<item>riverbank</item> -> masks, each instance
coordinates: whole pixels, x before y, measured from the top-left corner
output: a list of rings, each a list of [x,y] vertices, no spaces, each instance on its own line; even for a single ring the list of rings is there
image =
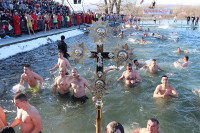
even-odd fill
[[[26,35],[20,36],[22,37],[14,38],[8,38],[2,41],[1,40],[0,51],[0,60],[7,58],[14,55],[18,53],[26,52],[34,49],[40,47],[38,46],[44,45],[50,42],[60,40],[61,35],[64,35],[66,39],[70,37],[76,36],[77,35],[85,33],[77,29],[79,27],[74,27],[72,28],[68,28],[57,30],[52,30],[49,32],[40,32],[35,35],[30,36]]]

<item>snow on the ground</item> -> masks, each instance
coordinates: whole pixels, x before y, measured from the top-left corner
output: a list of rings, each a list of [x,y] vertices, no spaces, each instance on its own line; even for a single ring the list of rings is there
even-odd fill
[[[64,35],[66,39],[70,37],[76,36],[80,34],[83,34],[83,32],[79,30],[71,30],[73,31],[69,31],[62,33],[54,35],[52,35],[45,37],[36,39],[29,41],[24,42],[15,44],[8,46],[7,46],[0,48],[0,60],[7,58],[14,55],[18,53],[20,53],[32,50],[39,47],[39,46],[47,44],[49,40],[49,38],[53,41],[61,40],[60,39],[61,35]]]

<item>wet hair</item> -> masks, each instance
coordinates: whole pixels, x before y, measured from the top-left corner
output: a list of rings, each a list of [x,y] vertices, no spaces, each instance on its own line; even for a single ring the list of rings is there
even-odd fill
[[[188,62],[189,57],[187,56],[185,56],[185,57]]]
[[[132,66],[132,64],[130,63],[128,63],[128,66]]]
[[[59,54],[60,53],[64,55],[64,52],[61,50],[59,50]]]
[[[156,61],[156,59],[152,59],[152,61]]]
[[[31,68],[30,64],[25,64],[24,67],[26,67],[30,69],[31,69]]]
[[[17,99],[21,101],[27,101],[27,97],[26,96],[24,93],[17,93],[14,97],[15,100],[17,100]]]
[[[15,130],[11,127],[6,127],[8,126],[5,127],[1,129],[0,128],[0,133],[15,133]]]
[[[157,125],[159,125],[159,121],[158,120],[154,118],[150,118],[149,120],[153,121],[151,122],[156,122]]]
[[[163,75],[162,78],[165,77],[168,79],[169,78],[165,75]]]
[[[124,133],[124,129],[122,125],[118,122],[114,121],[111,122],[106,126],[105,133],[114,133],[118,130],[120,130],[121,133]]]
[[[79,71],[75,68],[72,69],[72,70],[77,72]]]
[[[134,63],[138,61],[136,58],[134,61]]]
[[[61,37],[61,40],[64,40],[65,38],[65,36],[63,34]]]

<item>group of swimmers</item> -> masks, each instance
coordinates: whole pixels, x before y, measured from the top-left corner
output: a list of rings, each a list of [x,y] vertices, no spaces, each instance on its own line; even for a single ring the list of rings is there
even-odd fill
[[[159,122],[158,120],[154,118],[150,118],[147,122],[147,127],[145,128],[138,128],[130,132],[131,133],[161,133],[161,131],[159,129]],[[111,122],[106,126],[105,133],[125,133],[124,129],[121,123],[114,121]]]
[[[113,29],[113,34],[120,38],[123,38],[124,37],[124,33],[125,29],[133,29],[133,26],[131,25],[126,25],[124,24],[126,23],[122,24],[122,28],[121,26],[117,26],[119,27]],[[178,42],[179,41],[179,37],[175,37],[165,38],[164,35],[160,35],[160,32],[154,32],[156,33],[152,33],[151,36],[152,38],[154,38],[162,40],[172,39],[174,42]],[[144,29],[144,33],[142,33],[142,37],[141,39],[137,39],[137,38],[134,40],[140,42],[142,44],[147,44],[147,41],[143,39],[145,38],[143,37],[147,37],[150,36],[147,32],[151,31],[150,30],[148,27],[145,31]],[[142,27],[136,24],[134,27],[134,30],[137,31],[143,31]],[[177,32],[173,32],[169,34],[172,35],[172,36],[176,34],[177,34]],[[130,37],[134,36],[134,34],[129,33],[129,37]],[[136,33],[136,35],[139,35],[139,33]],[[120,33],[118,35],[117,34],[119,31]]]
[[[85,103],[89,97],[86,96],[85,87],[87,87],[92,94],[92,89],[86,79],[81,76],[76,68],[72,68],[68,60],[64,56],[63,51],[58,51],[58,63],[49,71],[52,71],[57,68],[59,68],[59,76],[55,78],[54,86],[53,89],[53,93],[57,93],[56,92],[58,88],[58,95],[59,97],[68,99],[74,103],[77,102]],[[17,93],[14,98],[14,103],[17,108],[17,116],[13,122],[10,126],[10,130],[20,124],[20,128],[21,132],[26,133],[34,132],[41,133],[43,127],[42,123],[42,119],[37,109],[29,103],[25,94],[23,93]],[[24,65],[24,72],[21,76],[20,83],[19,83],[22,87],[25,80],[29,86],[33,91],[37,91],[42,90],[43,78],[36,73],[32,71],[30,65]],[[161,79],[161,84],[157,86],[152,97],[157,98],[178,98],[177,92],[173,86],[168,83],[168,77],[164,74]],[[130,86],[135,85],[142,82],[142,81],[137,71],[133,69],[133,64],[128,64],[126,70],[122,74],[120,78],[113,84],[116,85],[120,80],[125,79],[125,84]],[[158,120],[154,119],[148,120],[147,128],[143,128],[134,130],[133,133],[137,133],[141,132],[143,133],[150,132],[151,129],[156,131],[151,133],[160,133],[158,124],[159,124]],[[160,70],[165,72],[165,70],[158,66],[154,58],[151,63],[152,64],[147,64],[139,62],[136,60],[134,60],[134,64],[136,67],[141,69],[148,68],[150,72],[156,72]],[[1,113],[2,108],[0,106],[0,128],[8,130],[5,118],[5,112]],[[185,67],[189,67],[189,57],[185,55],[184,59],[184,63],[176,62],[179,66]],[[106,73],[111,70],[120,70],[117,68],[111,68],[104,71]],[[177,51],[178,53],[185,52],[189,52],[178,48]],[[70,96],[70,90],[71,86],[73,90],[73,94],[74,95]],[[91,100],[95,101],[95,96],[93,96]],[[106,133],[112,133],[107,131],[111,129],[106,129]]]
[[[42,119],[38,111],[34,106],[30,105],[25,94],[20,92],[25,80],[28,84],[28,88],[32,89],[34,93],[35,92],[42,90],[43,78],[36,73],[32,71],[31,72],[31,68],[29,64],[28,64],[24,66],[24,72],[21,76],[21,78],[18,87],[17,92],[14,98],[14,104],[17,108],[17,116],[13,122],[9,127],[12,129],[18,125],[20,124],[20,129],[22,133],[41,133],[41,132],[43,128],[42,123]],[[84,103],[87,101],[88,97],[86,96],[85,87],[87,87],[90,91],[92,94],[92,89],[86,79],[81,76],[76,68],[71,68],[71,66],[68,60],[64,57],[64,53],[60,50],[58,53],[58,60],[57,64],[49,71],[52,71],[57,68],[59,68],[59,76],[55,78],[54,86],[53,89],[53,93],[56,93],[58,87],[58,96],[62,98],[64,98],[70,100],[73,104],[77,102]],[[5,113],[1,113],[0,118],[0,124],[3,131],[7,131],[8,130],[7,125],[5,121]],[[70,96],[70,90],[71,86],[73,90],[73,94],[74,95]],[[95,101],[95,96],[93,96],[92,100]],[[69,69],[71,74],[69,74],[68,69]]]

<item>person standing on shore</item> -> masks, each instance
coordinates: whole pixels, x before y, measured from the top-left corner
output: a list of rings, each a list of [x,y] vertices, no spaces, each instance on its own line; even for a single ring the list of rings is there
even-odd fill
[[[67,47],[67,45],[64,40],[65,40],[65,36],[63,35],[61,36],[61,40],[62,41],[58,42],[57,46],[58,44],[58,50],[60,50],[64,52],[64,57],[68,59],[69,55],[67,52],[68,52]]]

